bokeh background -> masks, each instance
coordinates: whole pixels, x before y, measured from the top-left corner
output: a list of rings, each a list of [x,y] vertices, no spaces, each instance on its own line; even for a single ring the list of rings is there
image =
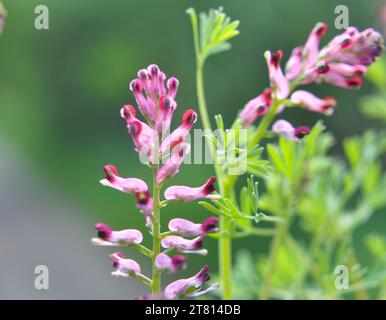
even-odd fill
[[[133,198],[99,185],[98,181],[103,175],[102,166],[107,163],[114,163],[124,176],[136,176],[150,182],[150,174],[146,167],[140,165],[119,112],[120,105],[135,102],[128,89],[129,81],[135,77],[137,70],[155,62],[170,76],[175,75],[180,81],[175,125],[186,107],[196,107],[193,48],[190,22],[184,10],[193,5],[199,12],[220,6],[234,19],[239,19],[241,34],[232,41],[233,49],[208,60],[205,77],[208,103],[211,115],[221,113],[228,125],[247,101],[260,93],[267,84],[267,72],[263,52],[267,49],[283,49],[287,58],[292,48],[303,42],[316,22],[325,21],[329,27],[328,39],[340,32],[334,28],[334,8],[340,4],[348,5],[350,24],[362,29],[368,27],[381,28],[378,15],[382,1],[356,0],[345,1],[273,0],[208,1],[166,0],[113,0],[107,1],[85,0],[3,0],[8,12],[4,33],[0,38],[0,298],[62,299],[73,298],[134,298],[146,289],[132,280],[110,278],[111,266],[107,256],[108,250],[92,247],[89,240],[94,234],[93,224],[102,221],[116,228],[143,228],[143,216],[137,212]],[[314,87],[312,91],[321,96],[334,96],[340,103],[333,117],[323,119],[328,129],[338,138],[334,153],[341,153],[341,139],[380,125],[365,119],[358,109],[358,102],[361,96],[375,89],[367,82],[360,91],[349,91],[329,86]],[[199,185],[213,172],[210,165],[186,165],[172,182]],[[200,222],[207,214],[196,204],[170,207],[163,211],[164,221],[176,216],[183,216]],[[47,265],[50,271],[50,290],[34,290],[34,267],[40,264]],[[50,30],[35,30],[34,25],[34,8],[41,4],[48,5]],[[296,124],[314,124],[321,116],[292,109],[284,115]],[[210,238],[207,244],[212,256],[191,258],[196,270],[205,262],[217,271],[216,242]],[[267,250],[267,242],[251,238],[235,243],[235,248],[246,247],[262,252]],[[376,219],[365,228],[383,230],[386,223],[386,216]]]

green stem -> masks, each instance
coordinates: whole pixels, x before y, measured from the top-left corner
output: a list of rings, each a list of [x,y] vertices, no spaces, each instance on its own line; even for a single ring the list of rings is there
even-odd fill
[[[153,244],[152,267],[152,271],[153,279],[151,284],[152,286],[152,294],[156,296],[160,293],[161,289],[161,272],[157,269],[155,264],[155,260],[157,256],[161,251],[160,242],[160,187],[156,181],[156,176],[157,170],[153,168],[153,214],[152,218],[153,234]]]

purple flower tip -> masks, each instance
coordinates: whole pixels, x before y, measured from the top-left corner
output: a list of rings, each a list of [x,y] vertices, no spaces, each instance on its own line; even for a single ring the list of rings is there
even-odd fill
[[[218,227],[217,225],[219,221],[219,219],[218,218],[213,216],[208,218],[203,222],[201,227],[203,232],[206,233],[216,232],[218,231]]]

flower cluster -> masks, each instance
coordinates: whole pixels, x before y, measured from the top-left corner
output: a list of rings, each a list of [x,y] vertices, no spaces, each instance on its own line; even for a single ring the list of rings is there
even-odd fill
[[[190,151],[190,145],[186,138],[197,119],[196,111],[189,109],[183,114],[182,123],[173,132],[169,132],[173,114],[177,107],[176,97],[180,81],[173,77],[167,79],[166,75],[155,65],[150,65],[145,69],[139,70],[137,79],[130,82],[130,89],[133,93],[139,109],[145,121],[138,120],[136,109],[131,105],[124,105],[120,111],[120,116],[124,119],[136,150],[143,162],[151,168],[154,176],[153,192],[159,192],[163,184],[178,173],[185,157]],[[131,177],[127,178],[121,177],[115,165],[104,165],[105,178],[100,181],[101,184],[125,193],[135,195],[137,208],[145,217],[146,225],[150,230],[153,237],[157,237],[156,246],[151,250],[142,245],[143,235],[139,230],[130,229],[115,231],[105,224],[100,223],[96,225],[97,236],[91,240],[94,245],[119,247],[128,246],[136,248],[152,259],[153,265],[157,272],[175,272],[186,267],[187,259],[183,254],[196,254],[207,255],[207,250],[203,248],[204,240],[208,233],[217,232],[218,218],[210,217],[200,224],[181,218],[172,219],[169,223],[167,232],[160,233],[160,221],[159,212],[161,205],[159,194],[151,196],[148,186],[143,180]],[[153,297],[171,299],[183,297],[192,297],[200,295],[218,287],[217,283],[204,289],[204,285],[210,278],[207,265],[192,278],[178,280],[168,285],[163,293],[157,292],[154,277],[152,281],[141,273],[140,265],[136,261],[126,258],[121,252],[116,252],[110,255],[115,270],[111,275],[126,277],[133,276],[153,288]],[[177,186],[171,186],[165,190],[163,206],[173,201],[187,202],[203,198],[219,198],[214,192],[215,177],[211,177],[201,187]],[[177,254],[172,256],[173,249]],[[161,253],[161,247],[166,250]]]
[[[327,33],[327,26],[323,23],[318,23],[311,32],[305,44],[294,48],[285,66],[285,73],[281,68],[280,64],[284,53],[280,50],[275,53],[267,51],[265,55],[268,67],[270,83],[270,87],[261,94],[247,103],[239,115],[245,127],[249,126],[258,118],[267,114],[275,101],[279,103],[276,107],[275,112],[280,112],[289,105],[302,107],[310,111],[328,115],[332,114],[336,105],[335,99],[331,97],[320,98],[305,90],[294,90],[297,86],[313,83],[319,84],[325,82],[346,89],[358,89],[362,82],[361,77],[366,73],[368,66],[374,62],[382,53],[384,49],[383,38],[379,33],[370,28],[360,32],[354,27],[349,27],[341,34],[336,36],[323,48],[319,49],[320,40]],[[297,130],[289,123],[279,119],[280,123],[274,123],[273,131],[286,137],[297,141],[310,130],[303,125]]]

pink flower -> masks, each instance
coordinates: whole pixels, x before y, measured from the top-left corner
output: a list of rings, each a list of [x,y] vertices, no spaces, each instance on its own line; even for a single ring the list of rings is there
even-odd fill
[[[299,142],[305,135],[309,134],[310,130],[309,127],[305,126],[300,126],[296,128],[293,127],[288,121],[284,120],[278,120],[273,124],[272,128],[273,132],[274,132],[280,135],[289,140],[291,140]]]
[[[184,237],[193,237],[202,235],[206,235],[208,233],[218,232],[218,228],[217,226],[219,219],[216,217],[209,217],[201,224],[197,224],[190,221],[186,219],[178,218],[171,219],[168,225],[169,230],[180,235]]]
[[[140,111],[147,120],[154,122],[156,122],[158,102],[161,97],[166,96],[175,99],[178,89],[179,84],[177,79],[173,77],[167,80],[167,87],[168,91],[166,90],[165,85],[166,75],[161,71],[157,65],[153,64],[147,67],[147,69],[142,69],[137,72],[138,79],[134,79],[130,84],[130,90],[132,91],[138,105]]]
[[[137,207],[144,216],[146,220],[146,226],[149,227],[151,226],[151,218],[150,218],[153,212],[153,200],[150,195],[151,194],[147,191],[143,192],[138,192],[136,193]]]
[[[200,236],[195,238],[191,240],[185,239],[179,236],[168,236],[161,240],[161,244],[163,248],[167,249],[169,248],[173,248],[182,253],[187,253],[204,255],[208,254],[206,249],[201,249],[203,245],[203,242],[205,238],[204,236]]]
[[[153,158],[155,155],[154,151],[158,148],[159,141],[157,132],[144,122],[139,121],[136,117],[136,113],[134,108],[130,105],[126,105],[121,108],[121,117],[125,119],[127,124],[128,131],[131,136],[137,152],[139,152],[142,158],[141,159],[147,160],[153,163],[157,160]]]
[[[186,111],[185,112],[182,119],[182,124],[177,128],[168,136],[165,138],[161,145],[160,150],[161,148],[161,153],[164,154],[171,150],[169,149],[174,147],[173,146],[182,141],[186,139],[185,138],[189,133],[194,123],[196,123],[197,119],[197,113],[192,109],[190,109]]]
[[[287,97],[290,91],[288,80],[284,76],[280,66],[280,64],[283,52],[280,50],[273,54],[269,51],[265,51],[265,57],[267,61],[268,68],[270,81],[272,90],[278,99],[283,99]]]
[[[171,96],[170,97],[166,96],[164,96],[159,99],[159,106],[156,119],[155,125],[155,129],[158,133],[162,135],[163,134],[170,129],[170,125],[172,118],[174,112],[177,106],[176,102],[175,102]]]
[[[306,42],[302,51],[302,58],[306,67],[310,67],[314,65],[315,65],[316,61],[317,61],[319,49],[319,45],[321,37],[325,35],[327,31],[327,27],[326,24],[322,23],[318,23],[313,29],[310,34]]]
[[[332,114],[336,105],[336,101],[333,97],[328,97],[321,99],[310,93],[306,91],[302,90],[298,90],[293,92],[290,99],[292,103],[296,105],[300,105],[308,110],[315,112],[322,113],[328,115]]]
[[[111,275],[121,277],[129,277],[131,273],[137,274],[141,274],[141,269],[139,264],[135,261],[131,259],[125,259],[124,255],[123,254],[119,252],[115,252],[115,253],[109,255],[109,256],[113,262],[113,266],[116,270],[115,271],[111,273]]]
[[[102,185],[110,187],[126,193],[144,192],[148,190],[147,184],[143,181],[139,179],[135,178],[124,178],[120,177],[118,171],[115,166],[111,165],[105,165],[104,168],[105,175],[105,179],[99,180]]]
[[[176,256],[170,257],[166,254],[165,253],[161,253],[159,254],[158,254],[155,260],[155,265],[160,271],[172,273],[177,271],[181,269],[185,269],[186,268],[186,264],[187,258],[183,256]]]
[[[219,287],[219,284],[217,283],[210,286],[205,290],[201,290],[206,282],[211,279],[208,273],[209,267],[205,265],[196,275],[190,278],[178,280],[171,283],[164,289],[164,294],[167,299],[172,299],[188,297],[196,297],[207,293]]]
[[[216,179],[213,177],[209,178],[204,185],[200,187],[176,186],[172,186],[166,189],[164,193],[165,199],[169,200],[173,200],[178,199],[187,202],[192,201],[203,198],[214,199],[218,199],[222,196],[215,194],[211,194],[215,189],[214,183]]]
[[[263,93],[248,102],[240,113],[239,116],[243,123],[243,126],[246,127],[250,126],[256,119],[266,114],[268,111],[272,103],[272,99],[271,95],[272,91],[270,88],[266,88]]]
[[[301,74],[302,64],[302,52],[303,48],[301,47],[297,47],[293,49],[293,50],[290,57],[287,62],[285,68],[285,72],[287,80],[290,81],[296,78]]]
[[[99,246],[126,246],[132,244],[138,244],[142,242],[143,236],[141,232],[135,229],[127,229],[119,231],[114,231],[106,224],[99,223],[95,225],[95,228],[98,232],[98,237],[91,239],[92,244]]]
[[[183,142],[178,144],[173,148],[173,152],[171,156],[167,160],[163,166],[161,167],[157,173],[156,180],[158,184],[161,184],[178,173],[181,165],[185,157],[190,151],[190,144]]]

